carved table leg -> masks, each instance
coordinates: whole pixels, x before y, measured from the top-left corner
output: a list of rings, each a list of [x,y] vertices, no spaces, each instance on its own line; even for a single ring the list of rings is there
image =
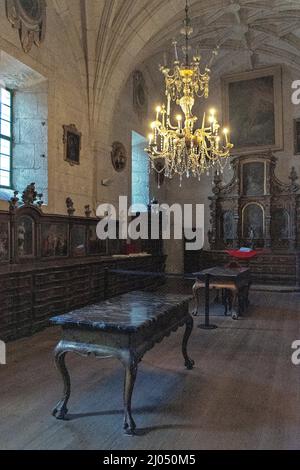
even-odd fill
[[[189,316],[186,322],[186,328],[183,339],[182,346],[182,350],[183,356],[185,360],[185,365],[188,370],[192,370],[195,363],[188,355],[187,351],[187,347],[188,341],[192,332],[194,323],[193,318]]]
[[[65,357],[67,352],[62,345],[58,344],[58,345],[55,351],[55,360],[56,366],[62,376],[64,386],[63,397],[62,399],[56,406],[53,410],[52,415],[58,419],[63,420],[68,412],[67,405],[70,397],[71,389],[70,378],[65,362]]]
[[[239,291],[235,292],[233,292],[232,313],[232,319],[237,321],[241,313],[241,305]]]
[[[197,283],[198,282],[196,282],[193,287],[193,294],[195,302],[195,310],[193,311],[193,315],[196,316],[198,315],[200,301],[199,300],[200,289]]]
[[[241,287],[239,291],[240,303],[241,304],[240,308],[241,312],[239,313],[245,313],[249,306],[249,285],[247,285],[242,287]]]
[[[134,352],[130,351],[127,357],[123,355],[122,359],[121,359],[125,368],[124,394],[124,428],[125,434],[130,435],[134,435],[135,433],[136,425],[133,419],[132,415],[131,406],[132,396],[136,378],[138,365],[138,360]]]
[[[228,314],[228,308],[229,304],[228,291],[227,289],[223,289],[222,292],[222,303],[224,307],[224,316],[227,316]]]

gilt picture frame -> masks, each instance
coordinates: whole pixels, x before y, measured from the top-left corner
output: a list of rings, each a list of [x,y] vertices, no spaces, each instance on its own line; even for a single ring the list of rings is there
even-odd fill
[[[74,124],[64,125],[63,127],[64,133],[63,137],[64,149],[64,160],[68,162],[71,165],[80,165],[80,157],[81,145],[82,133],[78,130]]]
[[[283,108],[282,85],[282,70],[281,66],[273,66],[252,71],[228,75],[222,77],[222,93],[223,125],[230,125],[231,133],[231,140],[234,145],[233,154],[237,155],[260,151],[263,152],[270,150],[283,150]]]

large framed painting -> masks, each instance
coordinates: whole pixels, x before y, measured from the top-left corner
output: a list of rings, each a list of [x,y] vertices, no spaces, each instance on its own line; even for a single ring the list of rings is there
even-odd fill
[[[231,140],[234,145],[234,154],[248,153],[254,151],[279,150],[283,150],[283,122],[282,87],[282,71],[280,66],[274,66],[268,68],[236,74],[229,75],[222,77],[223,103],[223,120],[225,125],[230,125],[231,133]]]
[[[68,255],[68,228],[67,224],[50,223],[42,224],[42,241],[41,245],[42,253],[42,257],[46,258],[57,257],[64,257]]]

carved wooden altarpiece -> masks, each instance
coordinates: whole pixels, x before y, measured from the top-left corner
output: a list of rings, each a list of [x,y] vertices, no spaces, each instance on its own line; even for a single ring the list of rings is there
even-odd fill
[[[285,183],[279,180],[276,175],[276,159],[274,155],[270,153],[246,155],[232,159],[233,178],[226,186],[221,177],[216,175],[214,180],[213,195],[210,199],[211,221],[211,229],[209,233],[209,240],[211,249],[218,250],[229,248],[238,248],[242,246],[271,248],[275,250],[294,250],[300,248],[300,187],[297,183],[298,177],[293,166],[289,175],[290,183]]]

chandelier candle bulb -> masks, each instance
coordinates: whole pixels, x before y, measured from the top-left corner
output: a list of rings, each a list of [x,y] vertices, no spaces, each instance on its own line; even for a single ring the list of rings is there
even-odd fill
[[[159,121],[159,115],[161,111],[161,107],[159,105],[156,109],[156,121]]]
[[[225,136],[226,144],[227,146],[229,142],[228,137],[228,129],[226,128],[224,128],[223,132]]]
[[[165,51],[163,54],[163,62],[165,67],[167,67],[167,54]]]
[[[178,130],[181,131],[182,118],[179,114],[176,118],[178,123]]]
[[[171,109],[171,97],[168,93],[167,104],[167,116],[170,117]]]

